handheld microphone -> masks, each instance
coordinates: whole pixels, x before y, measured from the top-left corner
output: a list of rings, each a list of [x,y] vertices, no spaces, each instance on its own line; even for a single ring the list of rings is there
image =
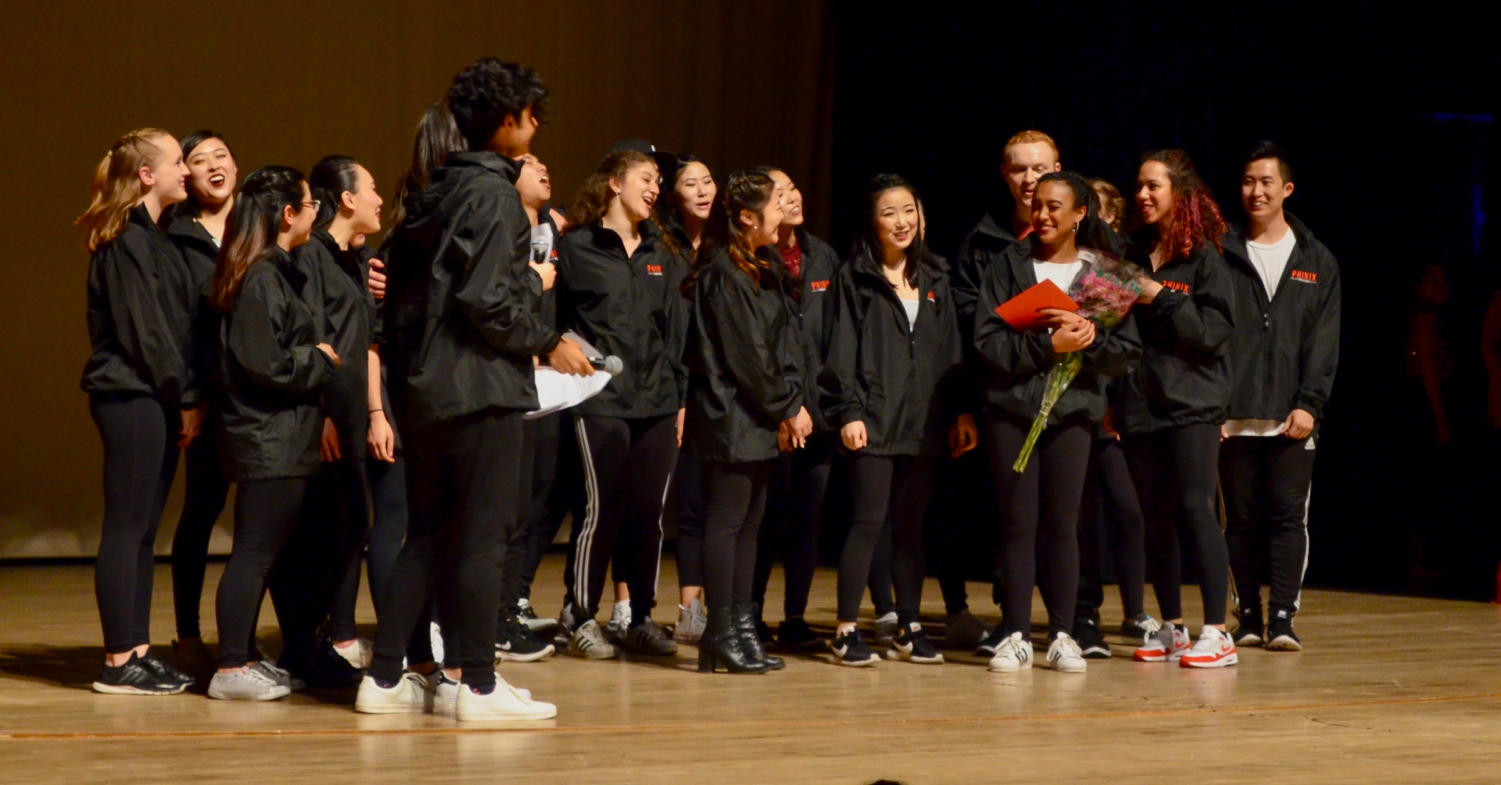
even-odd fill
[[[604,371],[612,375],[619,375],[623,370],[623,361],[617,355],[611,355],[601,358],[590,358],[590,363],[593,368]]]

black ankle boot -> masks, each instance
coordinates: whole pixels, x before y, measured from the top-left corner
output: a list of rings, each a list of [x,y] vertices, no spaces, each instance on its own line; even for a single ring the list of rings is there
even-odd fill
[[[738,629],[734,626],[729,606],[710,607],[705,631],[699,643],[699,654],[698,671],[711,673],[721,666],[732,673],[764,673],[768,667],[765,662],[749,657],[743,646]]]
[[[785,662],[779,657],[767,655],[757,629],[754,605],[749,603],[742,603],[732,606],[734,627],[739,637],[741,647],[748,660],[763,662],[767,670],[779,670],[785,668]]]

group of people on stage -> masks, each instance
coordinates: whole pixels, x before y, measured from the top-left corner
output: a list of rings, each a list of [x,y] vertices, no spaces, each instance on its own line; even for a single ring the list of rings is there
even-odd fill
[[[549,93],[533,69],[487,57],[466,67],[424,115],[386,228],[374,174],[356,159],[331,154],[308,171],[266,165],[242,178],[226,134],[141,129],[119,138],[98,166],[87,212],[89,357],[82,383],[104,445],[105,515],[95,578],[106,660],[93,689],[114,694],[178,694],[211,661],[210,698],[271,700],[311,683],[356,685],[359,712],[443,711],[464,720],[548,719],[557,709],[498,677],[494,662],[543,660],[561,646],[581,658],[676,654],[678,642],[698,643],[698,670],[760,673],[785,667],[779,652],[827,646],[838,665],[869,666],[881,660],[857,624],[867,590],[876,609],[876,643],[891,659],[935,665],[945,659],[921,622],[925,527],[937,527],[947,646],[982,651],[994,672],[1032,667],[1032,589],[1040,587],[1049,620],[1040,665],[1070,673],[1111,652],[1101,630],[1102,552],[1111,551],[1135,660],[1207,668],[1235,665],[1238,646],[1299,649],[1293,626],[1307,554],[1306,510],[1317,433],[1338,363],[1339,279],[1333,255],[1283,207],[1295,186],[1287,155],[1266,142],[1246,156],[1240,189],[1246,222],[1231,229],[1185,153],[1168,149],[1143,156],[1130,210],[1114,186],[1063,170],[1055,141],[1037,130],[1015,134],[1002,152],[1010,206],[985,215],[950,265],[926,245],[922,196],[900,175],[876,175],[864,194],[859,235],[845,259],[804,229],[804,200],[787,170],[760,166],[718,175],[706,162],[626,139],[606,156],[563,213],[554,209],[548,167],[530,152]],[[1109,327],[1066,309],[1047,309],[1043,329],[1015,329],[999,307],[1044,280],[1065,291],[1109,257],[1138,264],[1140,296],[1126,319]],[[181,450],[186,464],[186,500],[172,548],[176,665],[149,649],[153,541]],[[835,630],[827,644],[805,620],[826,498],[847,493],[851,522],[839,557]],[[234,482],[234,544],[216,593],[218,655],[210,658],[198,622],[208,538]],[[989,629],[968,609],[960,562],[982,542],[965,531],[998,529],[995,579],[1002,620]],[[589,377],[609,354],[621,364],[600,393],[566,411],[537,417],[536,369]],[[539,619],[528,598],[541,559],[566,516],[573,515],[561,614]],[[678,517],[679,619],[670,631],[653,622],[666,507]],[[1082,369],[1053,408],[1025,471],[1013,470],[1054,365],[1076,352]],[[1201,632],[1191,639],[1180,600],[1184,549],[1191,551],[1205,610]],[[778,558],[785,567],[784,617],[774,635],[761,619],[769,573]],[[268,592],[284,639],[275,663],[258,649],[255,622]],[[363,560],[379,625],[373,642],[358,638],[353,621]],[[1232,573],[1240,626],[1225,631]],[[1270,572],[1269,616],[1262,612],[1259,575]],[[607,624],[598,621],[607,584],[615,601]],[[1143,607],[1150,574],[1159,617]],[[836,457],[848,482],[830,488]]]

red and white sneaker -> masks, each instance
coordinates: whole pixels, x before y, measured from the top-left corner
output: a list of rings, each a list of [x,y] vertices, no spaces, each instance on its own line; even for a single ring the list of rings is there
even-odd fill
[[[1180,660],[1180,666],[1188,668],[1220,668],[1236,665],[1238,661],[1237,650],[1234,641],[1227,633],[1206,625],[1202,630],[1198,639],[1187,653],[1183,654]]]
[[[1143,644],[1134,651],[1133,659],[1140,662],[1163,662],[1177,660],[1190,650],[1191,642],[1184,626],[1161,622],[1150,618],[1141,623],[1147,631],[1143,640]]]

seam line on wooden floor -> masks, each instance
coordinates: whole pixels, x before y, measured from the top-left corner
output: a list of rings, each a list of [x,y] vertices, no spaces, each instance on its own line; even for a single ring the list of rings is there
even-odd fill
[[[107,732],[20,732],[0,733],[0,740],[140,740],[186,738],[221,738],[365,736],[451,735],[510,731],[555,734],[642,733],[702,729],[694,724],[595,725],[564,727],[538,727],[517,722],[441,728],[321,728],[218,731]],[[929,725],[994,724],[1018,722],[1101,720],[1222,714],[1277,713],[1310,710],[1486,701],[1501,698],[1501,693],[1270,705],[1189,708],[1100,713],[1096,712],[898,719],[882,720],[883,725]],[[720,732],[740,730],[763,730],[770,726],[780,729],[799,729],[870,725],[869,718],[845,720],[800,720],[772,723],[765,721],[715,724],[713,730]]]

